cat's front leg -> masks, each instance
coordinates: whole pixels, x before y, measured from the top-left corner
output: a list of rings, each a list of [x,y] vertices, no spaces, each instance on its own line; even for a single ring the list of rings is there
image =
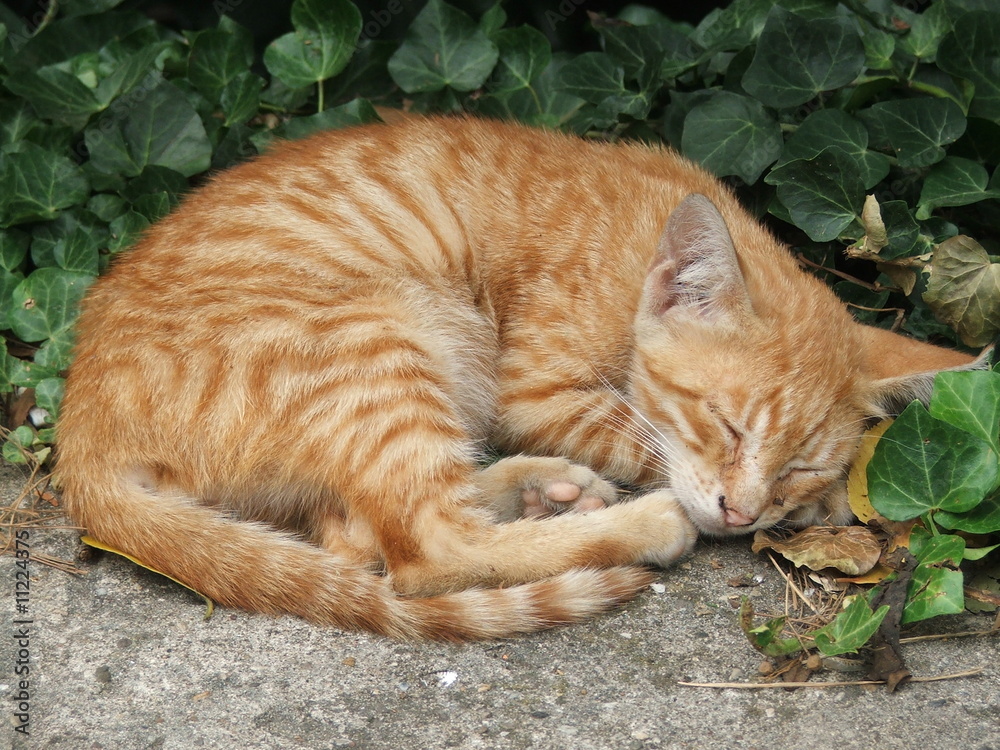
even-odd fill
[[[657,454],[655,440],[623,397],[600,382],[570,385],[554,384],[544,389],[523,379],[511,379],[502,383],[497,425],[492,439],[497,448],[505,451],[564,456],[614,480],[635,485],[644,485],[663,479],[664,462]],[[556,373],[552,378],[573,383],[572,379]]]
[[[497,522],[509,522],[524,517],[538,517],[566,511],[585,512],[602,508],[617,502],[617,489],[589,468],[559,457],[529,456],[518,455],[502,459],[479,472],[475,479],[480,492],[477,505],[489,511]]]
[[[659,490],[636,498],[619,506],[626,511],[632,509],[641,517],[653,518],[666,523],[662,528],[661,537],[651,541],[636,562],[665,567],[690,554],[693,550],[698,538],[698,530],[689,518],[686,512],[670,490]],[[659,524],[650,526],[655,529]]]

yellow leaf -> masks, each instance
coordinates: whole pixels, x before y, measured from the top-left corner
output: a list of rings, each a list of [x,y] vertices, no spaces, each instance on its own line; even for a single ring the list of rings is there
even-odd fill
[[[881,582],[887,576],[895,571],[881,564],[878,564],[864,575],[849,577],[839,577],[835,579],[838,582],[862,585],[876,584]]]
[[[850,470],[848,478],[848,495],[850,507],[856,516],[865,524],[879,515],[871,505],[868,494],[866,468],[873,455],[876,444],[886,430],[892,423],[893,419],[884,419],[863,434],[858,455]]]
[[[81,541],[92,547],[110,552],[123,557],[140,566],[153,572],[163,576],[188,589],[204,599],[206,603],[206,611],[204,619],[206,620],[210,619],[214,612],[214,603],[211,599],[195,589],[172,577],[148,565],[131,555],[115,548],[89,536],[82,536]]]

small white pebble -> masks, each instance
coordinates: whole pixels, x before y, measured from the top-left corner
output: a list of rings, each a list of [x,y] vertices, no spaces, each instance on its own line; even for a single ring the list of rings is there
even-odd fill
[[[775,716],[775,711],[774,709],[769,707],[765,709],[765,714],[767,718],[774,718]]]
[[[440,687],[445,688],[449,687],[457,681],[458,677],[458,673],[454,671],[445,671],[437,673]]]
[[[619,636],[625,639],[631,639],[633,635],[629,632],[621,632]]]
[[[646,732],[641,730],[638,730],[631,733],[632,738],[641,741],[649,739],[650,735]]]
[[[649,585],[655,594],[664,594],[666,590],[666,586],[661,583],[653,583]]]
[[[34,406],[28,411],[28,419],[34,427],[39,428],[52,423],[52,420],[48,411],[40,407]]]

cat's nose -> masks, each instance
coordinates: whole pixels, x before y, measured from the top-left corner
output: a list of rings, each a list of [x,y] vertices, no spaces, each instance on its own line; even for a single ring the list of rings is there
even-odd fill
[[[719,498],[720,509],[723,510],[725,525],[735,527],[752,525],[757,519],[757,517],[752,517],[732,508],[726,506],[726,496],[722,494]]]
[[[756,517],[752,517],[735,510],[730,509],[726,509],[724,515],[724,519],[727,526],[747,526],[752,524],[757,520]]]
[[[727,499],[725,494],[718,497],[719,508],[723,511],[725,524],[732,527],[747,526],[752,524],[757,520],[756,516],[752,517],[729,507],[726,503]]]

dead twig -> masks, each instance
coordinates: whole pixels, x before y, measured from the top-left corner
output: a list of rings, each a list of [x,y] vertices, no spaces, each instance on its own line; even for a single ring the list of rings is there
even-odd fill
[[[901,291],[893,287],[887,287],[880,285],[867,282],[833,268],[829,268],[814,262],[805,257],[802,253],[796,253],[796,259],[802,264],[815,270],[826,272],[874,292],[887,291]]]
[[[950,633],[931,634],[919,636],[904,637],[900,639],[900,643],[903,644],[933,640],[945,640],[953,638],[974,637],[987,637],[1000,635],[1000,619],[992,629],[983,631],[965,631]]]
[[[19,495],[7,505],[0,507],[0,555],[12,552],[17,532],[26,529],[51,529],[82,530],[82,528],[65,523],[61,524],[55,522],[65,518],[65,511],[57,503],[49,488],[51,474],[41,472],[41,466],[35,465],[27,477]],[[79,575],[85,573],[71,561],[60,559],[32,549],[31,561],[72,574]],[[39,508],[39,501],[44,501],[44,505]]]
[[[768,556],[772,564],[779,573],[785,580],[787,584],[794,592],[802,602],[806,604],[814,613],[819,613],[818,608],[811,602],[805,596],[799,587],[792,581],[791,577],[784,572],[769,551]]]
[[[857,681],[804,682],[742,683],[711,683],[677,682],[678,685],[692,687],[722,689],[763,689],[786,688],[824,688],[854,686],[877,685],[884,685],[886,680],[859,680]],[[978,676],[984,669],[979,668],[971,670],[950,674],[925,677],[912,677],[908,679],[908,683],[932,682]]]

